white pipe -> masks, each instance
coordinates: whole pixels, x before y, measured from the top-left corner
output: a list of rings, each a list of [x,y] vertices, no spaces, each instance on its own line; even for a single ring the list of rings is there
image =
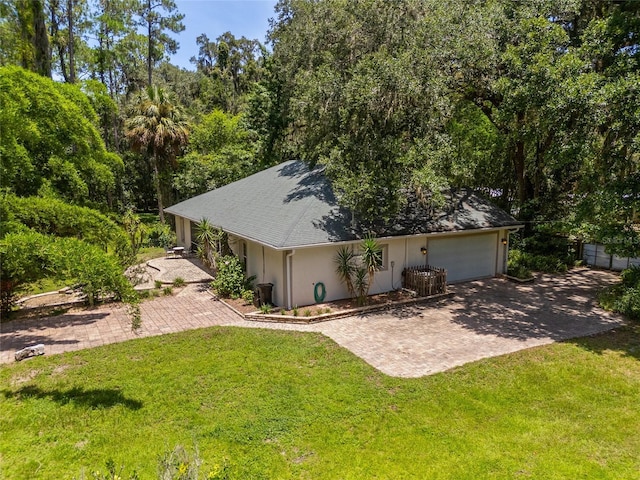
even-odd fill
[[[295,249],[290,251],[286,256],[287,278],[287,308],[290,309],[292,308],[292,268],[291,257],[296,253]]]

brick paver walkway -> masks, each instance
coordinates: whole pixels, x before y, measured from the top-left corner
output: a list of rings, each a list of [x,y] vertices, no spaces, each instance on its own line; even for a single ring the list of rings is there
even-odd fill
[[[214,299],[198,285],[190,285],[176,295],[143,302],[141,306],[143,326],[137,334],[132,333],[125,308],[116,304],[47,318],[10,321],[0,325],[0,362],[12,362],[14,351],[27,345],[45,343],[46,355],[76,350],[137,338],[217,325],[318,332],[326,335],[386,374],[403,377],[417,377],[442,371],[470,362],[560,340],[593,334],[613,328],[624,323],[621,317],[603,311],[594,305],[595,290],[615,281],[617,276],[609,272],[580,269],[559,276],[544,275],[533,284],[515,284],[499,278],[454,285],[455,296],[440,303],[392,309],[382,312],[344,318],[313,325],[281,324],[245,321]]]

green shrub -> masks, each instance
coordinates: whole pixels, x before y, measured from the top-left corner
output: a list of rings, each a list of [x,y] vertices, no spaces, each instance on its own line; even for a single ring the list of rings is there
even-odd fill
[[[285,309],[281,309],[280,312],[281,315],[286,315],[286,311]]]
[[[129,282],[123,274],[121,266],[115,257],[105,252],[99,247],[74,238],[63,238],[44,235],[32,231],[7,234],[0,242],[0,278],[2,278],[3,301],[7,301],[1,306],[6,313],[11,307],[11,296],[29,283],[45,278],[51,278],[74,283],[86,295],[90,305],[108,296],[134,304],[138,298]]]
[[[299,313],[297,305],[296,307],[295,305],[292,311],[293,315],[293,316],[297,317]]]
[[[162,288],[162,282],[159,280],[155,280],[154,283],[155,288],[158,289]]]
[[[163,289],[163,293],[165,296],[169,296],[173,294],[173,288],[170,286],[168,286]]]
[[[633,266],[621,272],[621,277],[622,285],[627,288],[640,288],[640,266]]]
[[[184,279],[181,277],[176,277],[173,282],[173,286],[177,288],[183,287],[186,283]]]
[[[222,297],[230,297],[235,296],[235,298],[241,297],[246,290],[253,290],[253,283],[255,276],[247,278],[245,276],[242,264],[238,258],[234,256],[225,256],[218,258],[217,263],[218,268],[215,279],[211,283],[212,288]]]
[[[305,309],[304,312],[304,316],[306,317],[310,317],[312,315],[312,311],[309,309]]]
[[[520,279],[528,279],[532,277],[531,271],[521,264],[517,264],[509,267],[507,273],[510,276]]]
[[[601,305],[606,309],[618,312],[627,316],[632,319],[640,320],[640,267],[634,266],[623,271],[621,275],[621,282],[606,289],[600,294],[599,299]]]
[[[264,304],[260,306],[260,309],[261,313],[266,314],[270,314],[272,310],[272,306],[269,304]]]
[[[509,250],[508,270],[508,274],[520,278],[516,273],[526,273],[526,270],[533,271],[537,271],[547,273],[563,273],[567,271],[569,266],[573,266],[573,260],[568,255],[563,258],[556,257],[558,256],[534,254],[515,249]]]
[[[250,304],[253,302],[254,298],[254,294],[252,290],[246,289],[242,294],[242,298],[246,304]]]
[[[150,247],[156,247],[169,248],[176,244],[176,236],[168,224],[162,224],[158,222],[151,227],[148,231],[146,240],[143,244],[143,246]]]

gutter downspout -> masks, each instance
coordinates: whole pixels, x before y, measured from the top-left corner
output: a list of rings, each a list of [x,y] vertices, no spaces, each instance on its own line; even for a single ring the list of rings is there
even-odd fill
[[[287,308],[290,309],[292,308],[292,262],[291,257],[296,254],[296,249],[290,251],[286,256],[287,280]]]

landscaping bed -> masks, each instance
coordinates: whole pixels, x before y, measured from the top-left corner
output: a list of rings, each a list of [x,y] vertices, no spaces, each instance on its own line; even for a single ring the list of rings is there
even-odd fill
[[[232,299],[228,298],[221,298],[220,300],[239,314],[250,320],[263,321],[297,323],[312,323],[383,308],[405,304],[437,300],[452,295],[448,293],[426,297],[419,297],[407,290],[397,290],[395,291],[368,296],[366,304],[360,306],[357,299],[345,299],[289,309],[275,306],[268,311],[263,312],[252,304],[245,301],[241,298]]]

